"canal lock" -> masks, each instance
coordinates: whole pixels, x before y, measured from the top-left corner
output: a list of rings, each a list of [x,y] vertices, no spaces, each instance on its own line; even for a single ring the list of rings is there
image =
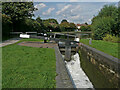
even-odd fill
[[[70,75],[72,78],[72,80],[76,88],[89,88],[94,89],[94,86],[93,85],[85,73],[81,67],[79,53],[78,54],[79,49],[78,45],[77,45],[73,43],[72,42],[70,49],[68,46],[67,49],[64,42],[59,42],[58,47],[59,45],[59,49],[65,61],[65,64],[67,69],[70,74]],[[69,51],[71,52],[66,54],[69,55],[70,54],[70,60],[67,59],[67,61],[65,57],[66,57],[65,55],[66,53],[64,52],[67,52],[66,49],[71,50]]]

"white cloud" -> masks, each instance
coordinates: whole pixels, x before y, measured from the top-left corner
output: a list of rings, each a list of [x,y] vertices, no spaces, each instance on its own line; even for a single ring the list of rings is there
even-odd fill
[[[76,20],[80,18],[80,15],[75,15],[77,16],[71,16],[71,20]]]
[[[44,15],[50,15],[50,13],[56,8],[49,8],[47,11],[42,13]]]
[[[88,22],[91,22],[91,19],[88,19]]]
[[[67,9],[71,7],[71,5],[65,5],[67,6],[63,6],[65,7],[55,13],[58,15],[63,12],[67,10]]]
[[[35,5],[35,9],[36,8],[40,9],[45,7],[47,6],[43,3],[42,3]]]
[[[71,9],[71,13],[78,12],[80,10],[81,10],[80,4],[79,6],[78,4],[75,8]]]

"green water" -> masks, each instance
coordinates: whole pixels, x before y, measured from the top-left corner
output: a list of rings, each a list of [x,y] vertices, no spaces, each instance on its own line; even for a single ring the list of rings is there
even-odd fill
[[[105,75],[103,75],[103,74],[98,68],[98,67],[91,63],[89,59],[87,59],[87,55],[84,51],[80,49],[79,53],[80,55],[81,65],[84,71],[96,89],[97,88],[116,88],[116,84],[115,86],[114,81],[113,82],[109,82],[109,81]]]

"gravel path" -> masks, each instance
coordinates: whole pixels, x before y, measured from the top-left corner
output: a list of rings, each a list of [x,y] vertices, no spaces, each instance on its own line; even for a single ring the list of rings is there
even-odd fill
[[[27,42],[22,42],[17,45],[26,46],[34,47],[45,48],[53,48],[57,46],[57,44],[55,43],[47,43],[39,42],[29,41],[25,41]]]

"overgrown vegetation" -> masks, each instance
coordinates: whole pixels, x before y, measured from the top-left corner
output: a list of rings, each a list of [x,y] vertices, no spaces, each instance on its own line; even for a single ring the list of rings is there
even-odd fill
[[[90,46],[99,50],[103,52],[113,56],[120,59],[119,55],[120,53],[118,49],[119,44],[117,43],[109,42],[101,40],[92,40],[92,45],[89,44],[89,39],[81,39],[80,42]]]
[[[104,41],[115,42],[116,43],[120,43],[120,38],[118,37],[107,34],[106,35],[103,39]]]
[[[2,87],[5,88],[55,88],[56,86],[55,82],[56,72],[56,64],[55,53],[53,49],[45,48],[39,48],[31,47],[21,46],[14,44],[13,45],[9,45],[2,48]]]

